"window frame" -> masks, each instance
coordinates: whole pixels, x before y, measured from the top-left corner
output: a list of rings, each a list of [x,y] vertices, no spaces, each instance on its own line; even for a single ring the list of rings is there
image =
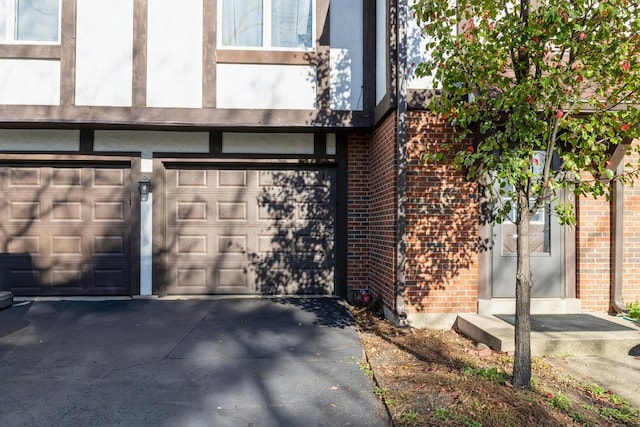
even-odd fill
[[[223,25],[222,21],[223,11],[222,11],[224,0],[217,0],[217,31],[216,44],[217,50],[234,51],[248,51],[263,52],[267,51],[280,52],[315,52],[317,49],[317,16],[318,12],[317,5],[318,0],[311,0],[311,13],[312,11],[311,22],[312,26],[311,31],[311,45],[309,48],[291,47],[281,47],[271,46],[272,14],[272,0],[262,0],[263,7],[262,14],[262,46],[225,46],[222,41],[223,39]],[[268,40],[269,45],[265,44]]]
[[[57,35],[57,40],[53,41],[47,40],[20,40],[16,39],[16,27],[18,18],[17,13],[17,0],[0,0],[6,4],[6,16],[4,40],[0,39],[0,45],[46,45],[55,46],[61,44],[62,32],[62,0],[57,0],[58,4]]]

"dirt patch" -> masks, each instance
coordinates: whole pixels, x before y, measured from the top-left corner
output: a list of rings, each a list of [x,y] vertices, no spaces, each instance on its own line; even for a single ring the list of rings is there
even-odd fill
[[[455,331],[438,331],[396,327],[364,308],[352,308],[357,321],[366,357],[360,364],[362,370],[373,377],[376,384],[375,393],[386,405],[396,426],[636,426],[640,426],[640,413],[618,397],[596,385],[579,382],[553,367],[540,358],[533,358],[533,377],[531,389],[518,389],[511,386],[512,357],[475,344]]]

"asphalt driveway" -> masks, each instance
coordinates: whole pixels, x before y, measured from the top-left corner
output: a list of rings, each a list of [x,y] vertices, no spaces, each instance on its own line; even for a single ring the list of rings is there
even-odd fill
[[[169,301],[157,300],[91,301],[32,301],[19,303],[0,312],[0,425],[13,426],[125,425],[184,426],[387,426],[389,422],[384,408],[374,395],[372,381],[358,367],[363,354],[352,318],[338,300],[326,298],[234,299]]]

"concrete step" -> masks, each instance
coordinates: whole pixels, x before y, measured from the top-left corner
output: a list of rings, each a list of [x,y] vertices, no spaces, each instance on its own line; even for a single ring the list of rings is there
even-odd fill
[[[633,354],[640,354],[640,325],[617,316],[613,316],[601,313],[544,316],[546,324],[536,330],[532,326],[531,339],[531,350],[533,356],[588,356],[592,355],[607,356],[615,356]],[[457,326],[461,333],[473,340],[487,345],[495,351],[514,353],[514,325],[493,315],[467,314],[459,314],[457,320]],[[584,321],[575,322],[576,316],[583,316]],[[572,327],[564,328],[567,324]]]
[[[7,291],[0,291],[0,309],[3,309],[9,307],[13,304],[13,295],[11,292]]]

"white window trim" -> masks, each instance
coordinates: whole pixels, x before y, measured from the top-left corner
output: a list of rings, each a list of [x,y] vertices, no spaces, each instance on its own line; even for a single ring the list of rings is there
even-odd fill
[[[58,29],[57,27],[58,40],[54,41],[23,40],[16,40],[16,23],[17,19],[16,12],[16,6],[17,0],[0,0],[7,3],[6,12],[6,32],[4,35],[4,40],[0,40],[0,44],[25,45],[60,45],[61,35],[62,0],[58,0]]]
[[[312,45],[308,48],[286,47],[275,47],[271,46],[271,33],[272,25],[271,18],[272,0],[263,0],[263,46],[224,46],[222,43],[222,0],[217,0],[217,49],[224,50],[263,51],[289,51],[312,52],[316,50],[316,27],[317,15],[316,0],[311,0],[312,14]]]

